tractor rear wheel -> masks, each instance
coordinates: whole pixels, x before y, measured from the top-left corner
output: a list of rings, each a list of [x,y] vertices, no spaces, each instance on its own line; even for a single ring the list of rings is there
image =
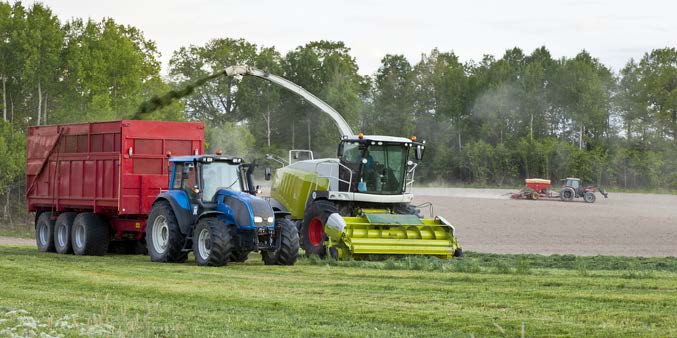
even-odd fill
[[[71,242],[73,251],[76,255],[99,256],[103,256],[108,250],[110,239],[110,231],[109,226],[106,221],[94,213],[89,212],[85,212],[77,215],[74,220],[71,230]]]
[[[193,250],[195,257],[196,264],[202,266],[222,266],[227,265],[233,253],[234,245],[233,241],[234,233],[234,227],[226,224],[217,218],[207,217],[200,220],[194,230],[193,237]]]
[[[566,187],[560,192],[560,197],[562,201],[571,201],[573,200],[575,196],[575,191],[572,189],[574,188]]]
[[[146,230],[146,244],[151,261],[156,262],[184,262],[187,258],[187,253],[182,251],[185,239],[184,235],[181,232],[175,215],[169,203],[165,201],[158,201],[153,206],[148,218]]]
[[[263,251],[261,254],[265,265],[294,265],[298,257],[299,248],[300,248],[298,233],[295,223],[287,219],[282,218],[275,221],[281,224],[281,241],[279,249],[274,251]]]
[[[584,197],[585,202],[590,203],[594,203],[596,199],[596,197],[594,193],[589,191],[587,192],[585,192]]]
[[[317,255],[321,258],[325,257],[327,253],[324,243],[326,239],[326,236],[324,232],[324,226],[329,216],[337,211],[335,204],[326,200],[316,200],[311,203],[304,213],[303,225],[301,233],[302,235],[302,243],[306,256]]]
[[[35,230],[37,247],[40,252],[55,252],[54,235],[55,222],[52,218],[52,212],[44,212],[39,215],[36,221]]]
[[[54,236],[55,248],[58,253],[63,254],[68,254],[73,252],[72,247],[71,235],[73,223],[77,213],[73,212],[65,212],[59,215],[55,223],[55,231]]]

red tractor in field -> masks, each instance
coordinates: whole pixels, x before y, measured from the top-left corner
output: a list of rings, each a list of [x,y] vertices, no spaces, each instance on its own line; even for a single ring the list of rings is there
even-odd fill
[[[525,179],[525,187],[517,193],[512,193],[511,198],[516,199],[532,199],[534,200],[543,198],[550,199],[560,198],[563,201],[572,201],[576,198],[583,198],[586,203],[594,203],[596,199],[595,192],[599,191],[607,199],[609,194],[602,188],[597,189],[595,186],[583,186],[580,178],[566,178],[559,181],[562,183],[559,191],[553,191],[551,188],[551,180],[537,179]]]

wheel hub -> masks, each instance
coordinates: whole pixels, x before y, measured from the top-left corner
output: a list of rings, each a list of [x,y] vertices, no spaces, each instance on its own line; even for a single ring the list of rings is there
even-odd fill
[[[207,260],[209,258],[211,246],[211,237],[208,229],[202,229],[198,237],[198,253],[203,260]]]
[[[157,253],[162,254],[166,251],[169,239],[169,229],[166,218],[160,214],[155,220],[153,224],[152,231],[152,240],[154,249]]]
[[[319,218],[313,218],[310,223],[308,229],[308,238],[310,243],[314,246],[318,246],[322,244],[324,235],[323,227],[322,222]]]

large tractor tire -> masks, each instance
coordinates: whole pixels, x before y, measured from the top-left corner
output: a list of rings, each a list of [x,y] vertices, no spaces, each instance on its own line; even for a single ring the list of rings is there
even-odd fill
[[[44,212],[39,215],[36,221],[35,229],[36,241],[37,247],[40,252],[55,252],[54,235],[55,222],[52,218],[51,212]]]
[[[184,236],[181,232],[175,215],[169,203],[165,201],[158,201],[153,206],[148,218],[146,230],[146,243],[149,256],[153,262],[184,262],[187,258],[187,252],[182,251],[185,240]]]
[[[324,226],[329,216],[337,211],[335,204],[326,200],[317,200],[312,202],[306,210],[304,214],[303,224],[301,234],[303,248],[307,256],[316,255],[322,258],[326,257],[327,251],[324,242],[326,240],[324,230]]]
[[[56,252],[63,254],[68,254],[73,253],[71,238],[72,227],[77,213],[73,212],[64,212],[57,217],[55,224],[54,239]]]
[[[96,214],[89,212],[77,214],[74,220],[71,231],[71,242],[73,251],[76,255],[99,256],[103,256],[108,250],[110,239],[110,229],[108,223]]]
[[[235,227],[227,224],[217,218],[209,217],[200,220],[195,228],[193,238],[193,250],[196,260],[196,264],[202,266],[222,266],[227,265],[233,253],[234,245],[234,240],[233,242]]]
[[[573,198],[574,200],[576,194],[573,188],[567,187],[560,191],[560,197],[562,201],[573,201]]]
[[[594,193],[589,191],[587,192],[585,192],[583,198],[584,196],[584,201],[588,203],[594,203],[596,199],[596,197]]]
[[[248,259],[249,251],[233,251],[230,258],[229,262],[242,263],[243,263]]]
[[[263,251],[261,254],[265,265],[294,265],[298,257],[298,253],[300,248],[300,243],[296,226],[292,221],[282,218],[275,221],[281,223],[281,241],[279,249],[274,251]]]

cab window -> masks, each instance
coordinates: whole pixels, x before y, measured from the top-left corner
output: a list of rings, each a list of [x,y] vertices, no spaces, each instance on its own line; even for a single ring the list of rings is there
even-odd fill
[[[182,183],[181,188],[189,194],[189,197],[192,193],[193,187],[197,185],[196,176],[196,172],[194,164],[190,162],[188,162],[183,165],[181,176],[182,176]],[[187,175],[183,175],[183,173],[187,173]]]

